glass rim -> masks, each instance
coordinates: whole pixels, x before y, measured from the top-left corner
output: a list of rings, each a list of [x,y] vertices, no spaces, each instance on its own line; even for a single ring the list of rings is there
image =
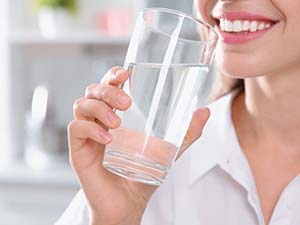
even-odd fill
[[[191,20],[197,22],[195,23],[200,23],[201,25],[206,27],[208,30],[212,31],[215,37],[213,38],[211,38],[204,42],[208,42],[209,42],[213,40],[218,40],[218,35],[214,28],[209,24],[187,13],[180,11],[172,9],[159,7],[149,7],[141,10],[140,13],[144,13],[150,11],[160,11],[165,13],[169,13],[174,15],[179,16],[190,19]],[[198,42],[202,42],[204,41],[195,41]]]

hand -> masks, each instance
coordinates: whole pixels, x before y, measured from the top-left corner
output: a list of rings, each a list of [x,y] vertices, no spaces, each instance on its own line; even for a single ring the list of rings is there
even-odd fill
[[[151,196],[157,187],[131,181],[115,175],[107,171],[102,165],[105,145],[109,143],[113,137],[106,131],[120,127],[121,122],[120,118],[111,110],[114,108],[118,110],[127,110],[131,104],[131,99],[119,86],[125,82],[128,78],[128,72],[120,67],[114,67],[106,74],[100,84],[94,84],[89,86],[86,90],[85,97],[78,99],[74,104],[74,120],[70,122],[68,127],[70,155],[70,161],[72,166],[76,172],[87,199],[91,213],[92,225],[120,225],[139,225],[145,208]],[[206,108],[196,110],[179,155],[181,155],[196,139],[200,137],[202,130],[209,116],[209,110]]]

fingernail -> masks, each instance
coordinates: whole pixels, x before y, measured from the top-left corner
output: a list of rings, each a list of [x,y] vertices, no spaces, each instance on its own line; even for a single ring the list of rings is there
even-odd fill
[[[116,76],[118,76],[124,72],[126,70],[120,69],[122,70],[118,70],[116,73]]]
[[[118,78],[118,77],[123,71],[124,70],[120,70],[116,71],[116,72],[112,74],[111,78],[114,79]]]
[[[100,134],[101,138],[102,138],[106,141],[108,142],[111,141],[112,137],[111,134],[110,134],[107,132],[100,132]]]
[[[113,124],[117,122],[118,121],[118,117],[114,114],[116,113],[110,112],[107,113],[107,118],[109,122]]]
[[[122,104],[124,104],[128,103],[130,99],[127,95],[122,93],[123,94],[119,94],[119,96],[117,98],[118,102]]]

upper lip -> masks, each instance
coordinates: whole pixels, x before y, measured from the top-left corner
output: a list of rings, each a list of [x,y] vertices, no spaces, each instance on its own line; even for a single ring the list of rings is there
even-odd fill
[[[219,20],[222,18],[229,20],[250,20],[248,21],[254,20],[270,22],[275,23],[278,21],[275,19],[271,18],[261,15],[249,12],[241,11],[234,11],[230,12],[224,11],[213,12],[212,16],[214,19]]]

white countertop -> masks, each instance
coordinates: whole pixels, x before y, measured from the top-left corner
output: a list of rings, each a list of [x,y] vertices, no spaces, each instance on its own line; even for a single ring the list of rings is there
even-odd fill
[[[6,184],[11,185],[15,184],[30,185],[40,185],[42,186],[47,185],[71,187],[79,187],[75,174],[67,163],[64,165],[55,165],[56,167],[40,170],[36,170],[31,168],[23,162],[14,162],[14,163],[0,167],[0,184]]]

